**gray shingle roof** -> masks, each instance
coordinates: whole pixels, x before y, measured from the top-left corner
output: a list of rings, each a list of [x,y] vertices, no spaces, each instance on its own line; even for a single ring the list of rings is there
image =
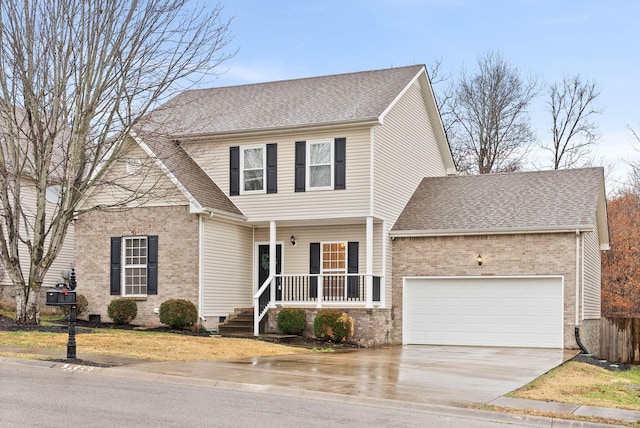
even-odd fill
[[[586,168],[582,169],[529,172],[424,178],[402,212],[392,230],[395,235],[412,232],[416,234],[451,234],[480,233],[484,231],[544,231],[568,229],[579,227],[592,227],[596,222],[596,211],[604,180],[603,168]]]
[[[158,132],[174,136],[188,136],[287,128],[377,120],[418,73],[424,69],[423,65],[412,66],[273,82],[237,86],[185,91],[151,113],[147,126]]]
[[[163,137],[154,135],[144,135],[141,140],[151,149],[158,160],[162,162],[191,195],[203,208],[224,212],[235,215],[242,216],[243,214],[218,186],[186,152],[181,146],[173,141]]]

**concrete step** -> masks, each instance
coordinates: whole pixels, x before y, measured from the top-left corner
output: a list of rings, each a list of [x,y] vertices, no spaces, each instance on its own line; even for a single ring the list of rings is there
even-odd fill
[[[293,342],[299,337],[294,335],[274,334],[261,334],[258,336],[256,336],[252,333],[228,333],[226,334],[222,334],[222,337],[251,339],[274,343],[280,343],[284,344]]]
[[[244,337],[249,336],[253,337],[254,327],[254,320],[253,309],[249,308],[244,309],[237,309],[227,317],[224,323],[218,326],[218,333],[224,337]]]

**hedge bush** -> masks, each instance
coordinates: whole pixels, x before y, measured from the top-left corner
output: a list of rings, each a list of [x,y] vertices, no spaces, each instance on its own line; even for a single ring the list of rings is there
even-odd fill
[[[188,300],[180,299],[171,299],[162,303],[160,307],[160,322],[167,325],[173,329],[181,329],[192,326],[197,322],[197,310],[194,304]]]
[[[76,316],[86,312],[88,308],[88,300],[84,295],[80,294],[76,294]],[[61,306],[63,314],[68,317],[70,310],[70,306]]]
[[[305,330],[307,325],[306,316],[306,310],[299,308],[285,308],[280,311],[277,316],[277,325],[279,330],[285,334],[295,335],[299,335]]]
[[[123,298],[119,298],[121,299],[116,299],[110,302],[108,306],[108,316],[112,319],[115,324],[120,325],[129,324],[137,315],[137,305],[135,301]]]
[[[338,343],[346,342],[353,336],[354,330],[354,323],[353,318],[338,310],[332,309],[324,309],[319,310],[314,320],[314,333],[316,337],[321,340],[331,340]]]

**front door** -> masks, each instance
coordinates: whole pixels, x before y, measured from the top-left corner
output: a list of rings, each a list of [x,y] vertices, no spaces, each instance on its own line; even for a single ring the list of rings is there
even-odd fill
[[[258,247],[258,282],[256,285],[256,290],[258,290],[262,284],[266,281],[269,275],[269,244],[260,244]],[[276,274],[282,274],[282,244],[276,244]],[[281,278],[276,278],[276,300],[282,300],[282,295]]]

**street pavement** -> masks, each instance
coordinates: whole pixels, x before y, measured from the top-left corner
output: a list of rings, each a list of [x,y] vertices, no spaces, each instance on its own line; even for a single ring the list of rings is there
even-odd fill
[[[633,422],[640,420],[640,412],[508,398],[503,395],[524,385],[576,355],[577,351],[552,349],[460,347],[453,346],[398,346],[378,349],[361,349],[353,351],[250,358],[241,360],[210,362],[147,362],[131,359],[120,361],[111,357],[94,355],[77,357],[87,360],[125,365],[107,368],[91,368],[67,365],[66,370],[88,371],[107,376],[169,383],[212,386],[225,389],[307,397],[313,396],[336,399],[402,403],[411,405],[450,406],[461,409],[485,404],[516,409],[536,409],[550,412],[601,417]]]

